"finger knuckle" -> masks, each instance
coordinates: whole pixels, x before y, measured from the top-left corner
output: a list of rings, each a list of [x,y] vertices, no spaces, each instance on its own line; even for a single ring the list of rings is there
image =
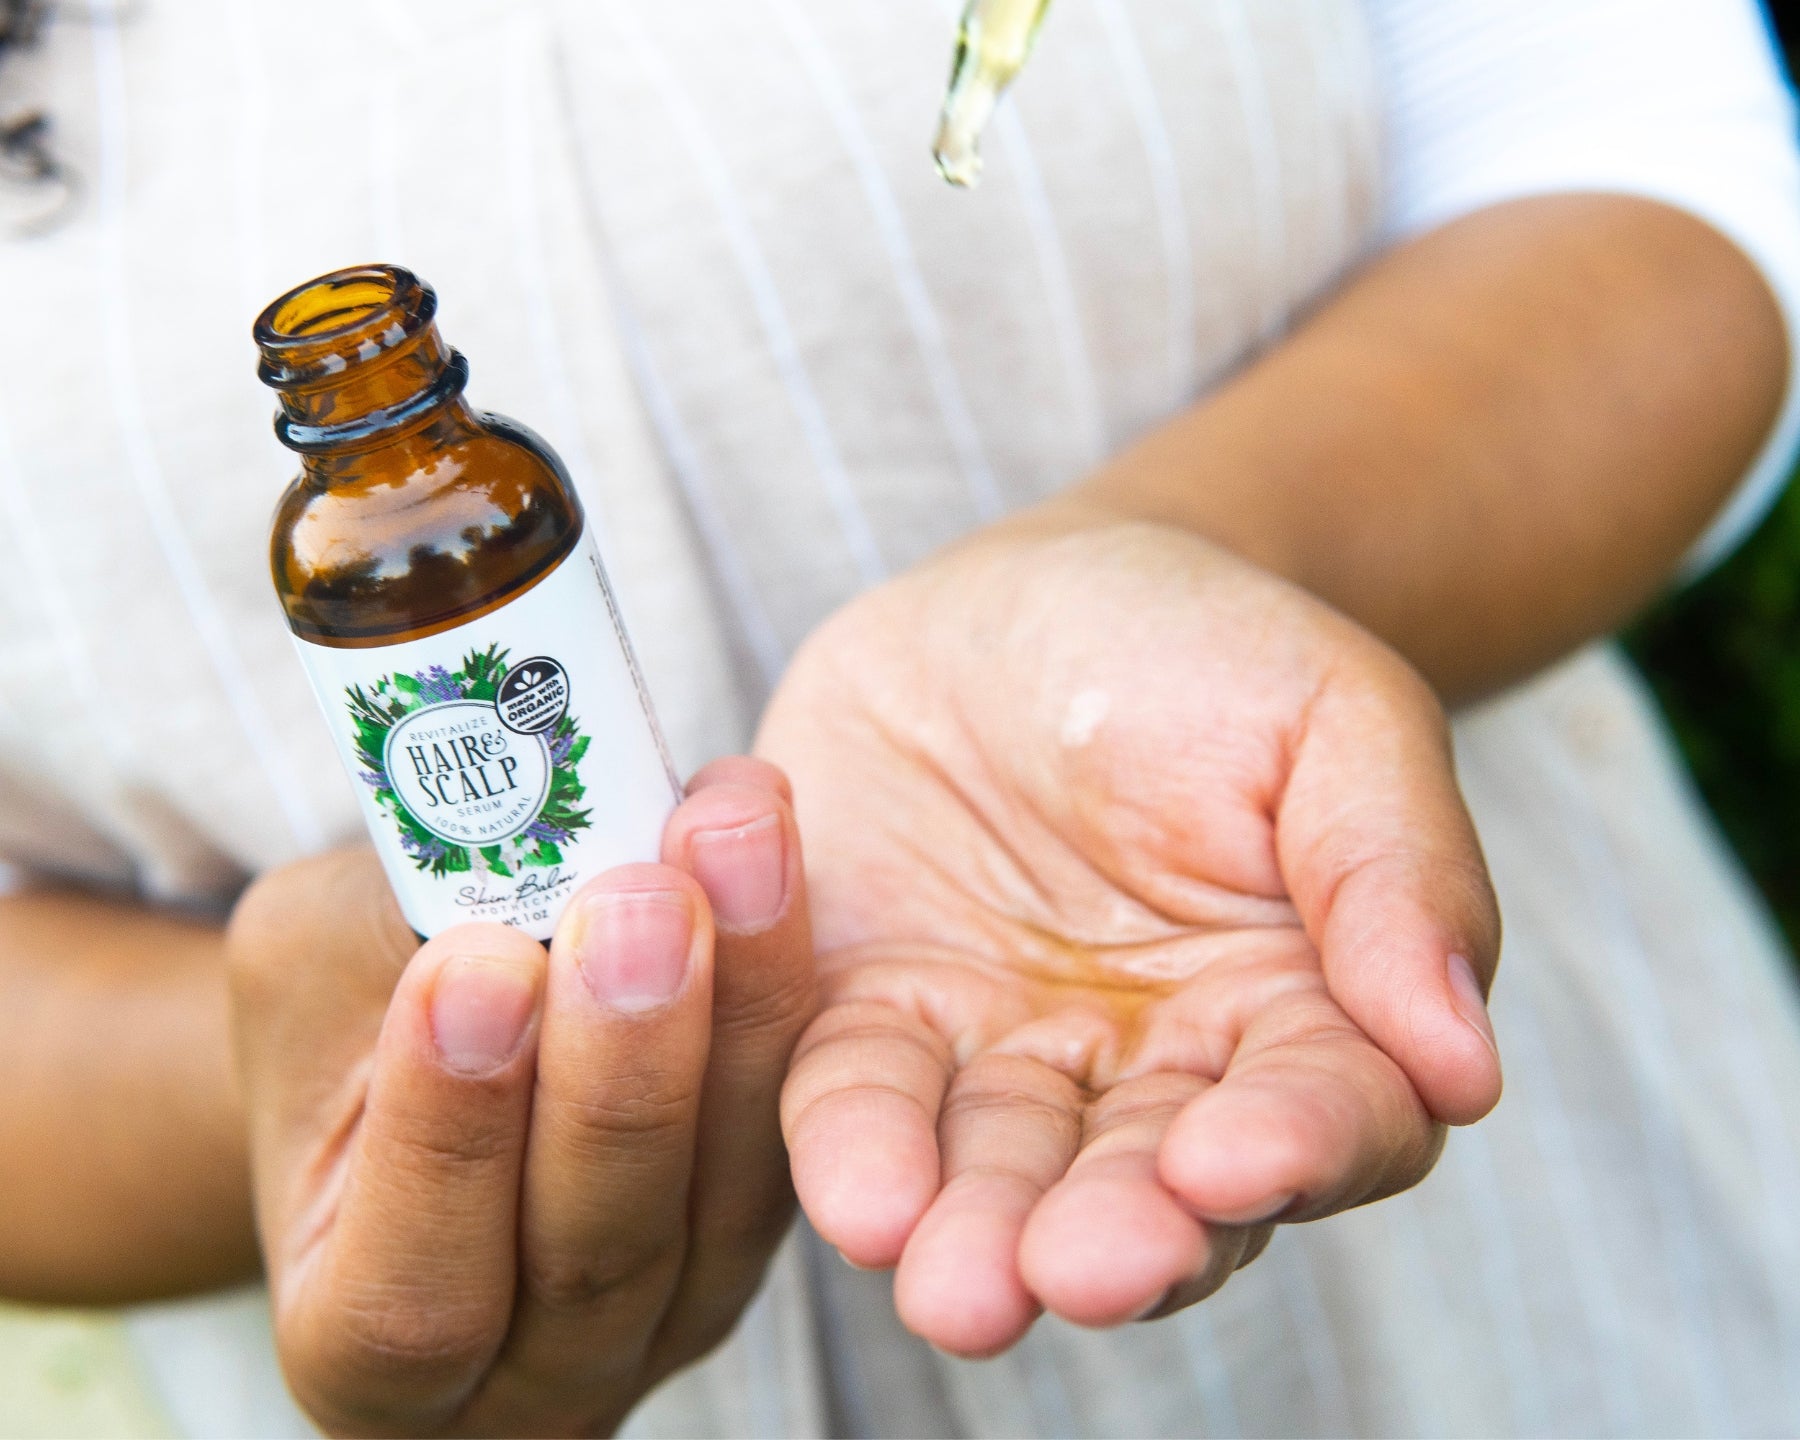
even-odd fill
[[[970,1064],[954,1078],[942,1107],[942,1126],[998,1124],[1004,1126],[1045,1125],[1059,1131],[1077,1125],[1082,1099],[1080,1089],[1071,1078],[1025,1056],[989,1054]]]
[[[234,993],[261,993],[286,966],[277,944],[287,931],[287,918],[292,912],[291,889],[295,882],[289,872],[300,867],[289,867],[267,873],[252,883],[235,904],[226,930],[227,975]]]
[[[780,1050],[777,1061],[786,1062],[800,1033],[817,1008],[817,989],[810,955],[796,956],[791,964],[783,957],[783,974],[765,974],[756,988],[734,986],[732,993],[721,995],[714,1021],[715,1045],[759,1041]]]
[[[365,850],[345,849],[325,852],[264,873],[250,884],[233,907],[226,930],[227,975],[234,994],[249,998],[276,990],[289,983],[297,949],[315,943],[320,909],[329,903],[335,914],[359,910],[369,899],[368,873],[373,862]],[[389,927],[371,924],[370,933],[384,933]]]
[[[1449,752],[1452,731],[1441,699],[1417,668],[1396,651],[1380,643],[1361,646],[1364,663],[1359,669],[1338,671],[1338,679],[1348,693],[1388,712],[1397,724],[1420,723]]]
[[[664,1270],[672,1272],[679,1262],[679,1238],[672,1232],[634,1239],[631,1243],[615,1242],[597,1246],[583,1254],[566,1251],[526,1256],[521,1267],[521,1279],[526,1290],[537,1304],[555,1314],[582,1314],[592,1312],[646,1287]]]
[[[397,1302],[390,1298],[374,1303],[346,1305],[339,1317],[344,1359],[360,1370],[373,1370],[390,1383],[410,1380],[425,1385],[460,1378],[485,1358],[498,1338],[487,1316],[478,1310],[435,1303]]]
[[[838,1000],[817,1016],[802,1034],[794,1059],[812,1059],[816,1068],[852,1062],[877,1044],[924,1072],[948,1075],[954,1067],[949,1046],[939,1037],[915,1025],[897,1023],[894,1010],[885,1004]]]
[[[678,1142],[686,1145],[693,1118],[694,1093],[693,1082],[669,1073],[652,1072],[610,1079],[592,1094],[562,1097],[557,1109],[560,1125],[573,1143],[597,1146],[608,1156],[623,1146],[642,1153],[645,1146],[665,1146]]]
[[[793,1191],[784,1171],[781,1179],[761,1196],[744,1195],[734,1204],[696,1223],[694,1239],[696,1251],[732,1257],[733,1261],[760,1268],[763,1262],[780,1244],[792,1226],[795,1204]]]
[[[1043,1124],[1064,1128],[1071,1122],[1068,1107],[1043,1096],[1019,1089],[955,1089],[947,1096],[941,1111],[941,1124],[944,1129],[993,1121],[1008,1127]]]
[[[1199,1075],[1170,1071],[1133,1078],[1102,1094],[1097,1101],[1088,1107],[1084,1116],[1084,1143],[1090,1143],[1116,1131],[1149,1126],[1163,1127],[1186,1105],[1205,1090],[1207,1084]]]
[[[299,1399],[316,1418],[333,1422],[335,1428],[365,1428],[374,1425],[415,1425],[465,1390],[471,1377],[485,1364],[498,1344],[499,1334],[490,1316],[472,1307],[459,1307],[439,1300],[427,1305],[383,1290],[344,1297],[306,1343],[283,1347],[284,1367]]]
[[[432,1124],[403,1129],[394,1126],[391,1136],[400,1170],[410,1174],[435,1176],[470,1171],[484,1171],[511,1159],[520,1144],[517,1136],[505,1125],[476,1123],[468,1116],[439,1116]]]

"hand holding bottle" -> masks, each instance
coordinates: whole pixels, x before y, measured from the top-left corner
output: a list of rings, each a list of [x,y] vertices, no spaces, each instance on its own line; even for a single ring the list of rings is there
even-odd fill
[[[799,841],[783,777],[766,763],[737,758],[716,762],[698,775],[665,832],[662,864],[623,866],[588,883],[568,907],[548,950],[513,928],[459,925],[419,947],[371,853],[328,854],[265,876],[240,904],[230,934],[235,1021],[248,1102],[258,1212],[283,1366],[299,1399],[328,1431],[360,1433],[594,1433],[611,1429],[656,1381],[718,1343],[751,1297],[792,1210],[775,1104],[790,1050],[812,1010],[812,961]]]
[[[1501,1076],[1481,994],[1497,960],[1498,919],[1476,839],[1456,789],[1442,713],[1427,687],[1393,651],[1306,594],[1185,532],[1051,511],[985,533],[844,608],[801,651],[768,711],[757,747],[791,773],[807,842],[823,1010],[800,1043],[782,1103],[797,1190],[817,1230],[858,1265],[894,1267],[901,1318],[936,1345],[967,1356],[1003,1350],[1046,1308],[1080,1324],[1112,1324],[1198,1300],[1259,1252],[1276,1221],[1312,1219],[1416,1184],[1437,1157],[1444,1124],[1474,1121],[1497,1101]]]

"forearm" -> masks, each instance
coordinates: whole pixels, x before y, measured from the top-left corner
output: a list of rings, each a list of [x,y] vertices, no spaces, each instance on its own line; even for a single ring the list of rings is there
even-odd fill
[[[1203,533],[1314,591],[1398,647],[1453,701],[1502,686],[1622,622],[1661,585],[1753,460],[1778,410],[1788,360],[1780,313],[1757,271],[1727,240],[1695,218],[1651,202],[1603,195],[1529,199],[1478,213],[1388,253],[1222,391],[1149,436],[1072,493],[1073,505],[1165,521]]]
[[[241,1108],[231,1062],[222,938],[219,929],[67,892],[38,891],[0,899],[0,1156],[0,1295],[72,1303],[119,1301],[202,1289],[248,1276],[257,1268]]]

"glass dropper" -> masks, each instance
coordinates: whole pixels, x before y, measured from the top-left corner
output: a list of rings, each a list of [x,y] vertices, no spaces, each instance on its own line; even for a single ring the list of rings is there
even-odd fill
[[[969,0],[960,21],[951,73],[933,151],[939,173],[954,186],[969,187],[977,183],[981,171],[980,138],[1001,95],[1027,61],[1050,0]]]

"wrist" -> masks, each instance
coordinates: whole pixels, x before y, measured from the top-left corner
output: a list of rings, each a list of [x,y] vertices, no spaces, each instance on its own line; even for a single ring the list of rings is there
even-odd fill
[[[8,1054],[0,1078],[18,1102],[0,1121],[0,1291],[19,1297],[63,1303],[113,1303],[212,1288],[254,1275],[257,1255],[250,1220],[243,1111],[232,1067],[226,1020],[221,937],[216,928],[76,893],[45,890],[10,897],[0,908],[0,1032]]]
[[[1155,428],[1086,476],[1044,500],[1000,520],[972,537],[1049,537],[1143,523],[1164,527],[1219,547],[1260,568],[1330,599],[1328,577],[1312,573],[1319,568],[1309,551],[1307,528],[1294,512],[1306,488],[1293,471],[1307,468],[1303,458],[1258,440],[1275,428],[1256,390],[1236,382]]]

